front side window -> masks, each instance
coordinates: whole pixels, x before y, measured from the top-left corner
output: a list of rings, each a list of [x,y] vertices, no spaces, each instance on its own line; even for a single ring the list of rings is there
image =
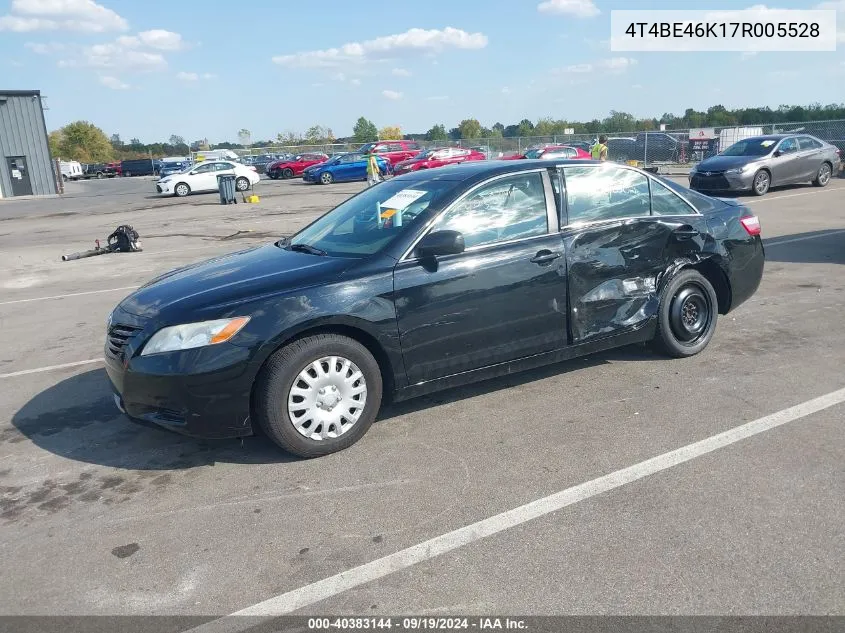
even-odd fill
[[[409,230],[415,229],[420,216],[432,205],[437,206],[455,189],[455,181],[434,180],[409,182],[389,180],[369,188],[344,202],[292,237],[286,247],[306,246],[316,253],[339,257],[365,257],[377,253]]]
[[[647,177],[635,171],[608,165],[599,167],[563,166],[569,224],[650,215],[650,197]]]
[[[798,150],[798,146],[797,142],[795,138],[787,138],[782,141],[778,149],[784,154],[793,153]]]
[[[482,186],[457,203],[437,220],[432,230],[455,230],[462,234],[467,248],[546,234],[548,227],[545,193],[541,173],[534,172],[501,178]]]
[[[215,168],[214,163],[207,163],[197,167],[194,171],[195,174],[206,173],[213,171]]]

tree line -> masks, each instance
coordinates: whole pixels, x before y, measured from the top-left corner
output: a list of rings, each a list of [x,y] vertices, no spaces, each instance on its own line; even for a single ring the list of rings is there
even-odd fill
[[[508,125],[498,122],[487,128],[475,118],[464,119],[456,126],[448,129],[444,124],[435,124],[425,133],[405,133],[397,126],[378,127],[363,115],[356,121],[351,137],[336,137],[330,127],[315,125],[302,132],[287,131],[277,134],[276,139],[254,139],[249,129],[243,128],[237,133],[237,142],[222,142],[211,145],[205,139],[188,144],[182,136],[171,135],[167,142],[143,143],[135,137],[124,143],[119,134],[108,135],[89,121],[77,121],[49,134],[50,149],[54,157],[83,162],[101,162],[142,157],[181,156],[193,151],[213,149],[244,149],[277,146],[294,146],[373,142],[382,139],[398,139],[440,141],[564,135],[571,128],[574,134],[623,133],[658,130],[663,123],[668,130],[696,127],[725,127],[774,123],[794,123],[845,119],[845,104],[814,105],[782,105],[775,109],[764,107],[728,109],[721,105],[715,105],[702,112],[689,107],[681,116],[666,112],[661,117],[639,118],[627,112],[611,111],[607,117],[584,122],[547,117],[534,121],[527,119]]]

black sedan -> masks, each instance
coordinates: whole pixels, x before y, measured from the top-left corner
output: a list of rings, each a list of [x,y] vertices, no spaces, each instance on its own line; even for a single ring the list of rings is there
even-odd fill
[[[758,220],[745,206],[696,193],[633,167],[584,160],[480,162],[406,174],[363,190],[289,238],[179,269],[155,279],[122,301],[110,315],[104,357],[117,404],[132,419],[192,435],[215,438],[250,435],[257,424],[283,448],[299,456],[319,456],[350,446],[364,435],[384,403],[636,342],[652,341],[669,356],[683,357],[701,353],[714,335],[717,319],[746,301],[759,286],[765,261]]]

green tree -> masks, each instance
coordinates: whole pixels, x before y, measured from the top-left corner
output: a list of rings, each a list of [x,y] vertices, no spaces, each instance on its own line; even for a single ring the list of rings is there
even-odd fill
[[[482,127],[480,123],[477,119],[465,119],[460,122],[458,128],[461,139],[473,139],[481,137]]]
[[[114,149],[105,133],[99,128],[87,121],[79,121],[69,124],[52,134],[51,151],[54,151],[55,155],[64,159],[90,163],[105,162],[112,160],[114,153]]]
[[[374,123],[362,116],[357,121],[353,129],[353,140],[357,143],[364,143],[373,142],[378,140],[378,130]]]
[[[186,145],[185,138],[178,135],[171,135],[169,138],[169,144],[175,146]]]
[[[301,140],[300,135],[297,133],[289,130],[278,134],[276,139],[278,143],[287,146],[300,144]]]
[[[245,128],[243,128],[238,131],[238,140],[239,144],[245,147],[250,145],[252,136],[251,131]]]
[[[426,132],[425,137],[426,140],[431,141],[447,140],[448,138],[445,126],[441,124],[437,124],[433,126]]]
[[[531,121],[527,119],[523,119],[517,126],[517,132],[516,136],[530,136],[534,135],[534,130],[535,126]]]
[[[307,144],[314,145],[323,143],[326,135],[326,133],[323,127],[319,125],[314,125],[306,130],[304,139]]]

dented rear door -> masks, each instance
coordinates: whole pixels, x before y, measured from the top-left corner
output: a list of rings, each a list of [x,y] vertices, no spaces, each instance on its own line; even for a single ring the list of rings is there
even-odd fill
[[[567,265],[570,336],[573,345],[612,335],[644,325],[658,310],[658,280],[677,258],[701,249],[703,223],[700,216],[676,217],[652,215],[649,178],[640,172],[623,166],[605,163],[601,165],[565,166],[561,168],[563,179],[562,229]]]

